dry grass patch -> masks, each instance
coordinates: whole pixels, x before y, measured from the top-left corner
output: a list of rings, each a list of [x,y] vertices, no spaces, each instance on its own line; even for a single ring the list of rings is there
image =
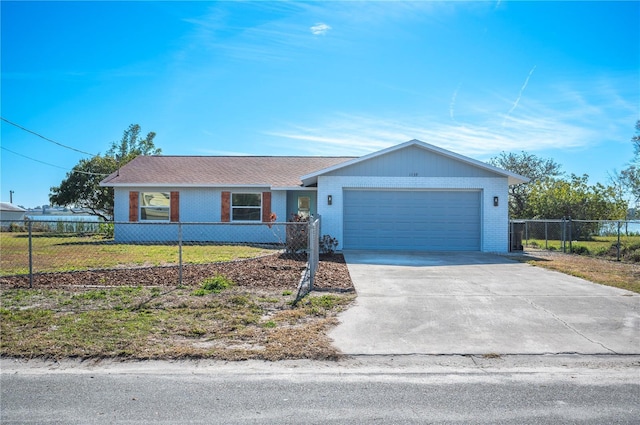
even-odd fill
[[[194,295],[194,288],[168,289],[118,287],[114,288],[66,290],[3,290],[2,295],[1,323],[2,343],[0,354],[4,356],[59,358],[69,357],[90,358],[118,357],[136,359],[162,359],[187,357],[231,360],[254,359],[272,360],[302,358],[325,359],[337,358],[339,354],[331,345],[325,335],[328,328],[335,324],[335,315],[349,304],[354,296],[345,294],[311,295],[295,308],[291,306],[294,295],[282,295],[282,291],[231,289],[218,294]]]
[[[44,287],[28,289],[20,278],[0,278],[0,333],[2,337],[0,356],[29,358],[111,358],[148,359],[205,358],[228,360],[259,359],[334,359],[341,356],[326,337],[327,330],[336,323],[335,316],[349,305],[356,296],[343,290],[352,286],[346,265],[340,258],[334,257],[321,263],[318,284],[326,288],[341,289],[335,293],[312,293],[293,308],[292,304],[296,294],[294,277],[299,275],[298,262],[274,256],[191,270],[190,284],[180,287],[149,284],[156,281],[163,282],[174,270],[163,268],[145,271],[145,276],[154,275],[153,280],[142,280],[136,269],[122,282],[118,279],[126,270],[115,271],[104,281],[113,282],[113,286],[95,286],[94,275],[88,272],[64,273],[47,276]],[[123,282],[145,282],[144,285],[128,285]]]
[[[188,357],[232,360],[251,359],[277,360],[299,358],[330,359],[340,356],[325,336],[327,329],[335,323],[335,315],[349,304],[354,296],[349,294],[313,295],[307,297],[295,308],[291,306],[294,295],[283,296],[281,291],[252,291],[231,289],[218,294],[194,295],[194,287],[155,293],[150,292],[153,288],[119,288],[94,290],[3,290],[2,295],[1,321],[2,343],[0,354],[4,356],[59,358],[69,357],[90,358],[119,357],[137,359],[162,359]],[[128,299],[123,300],[122,289],[132,289]]]
[[[578,277],[597,283],[640,293],[640,266],[635,264],[612,261],[578,255],[544,251],[534,251],[528,250],[522,260],[530,264],[542,267]]]

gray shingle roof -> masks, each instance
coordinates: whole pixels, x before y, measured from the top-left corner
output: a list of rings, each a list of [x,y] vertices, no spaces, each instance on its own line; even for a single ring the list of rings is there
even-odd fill
[[[102,181],[100,185],[107,186],[160,185],[165,186],[213,186],[236,185],[262,185],[274,187],[293,187],[302,185],[300,177],[353,159],[356,157],[315,157],[293,156],[165,156],[140,156],[125,165],[117,172],[113,173]]]
[[[26,212],[26,210],[20,207],[7,202],[0,202],[0,211],[13,212]]]

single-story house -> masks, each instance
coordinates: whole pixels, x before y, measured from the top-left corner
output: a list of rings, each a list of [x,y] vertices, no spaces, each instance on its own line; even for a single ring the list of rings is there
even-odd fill
[[[184,240],[274,242],[274,231],[268,223],[289,221],[292,215],[321,215],[321,234],[338,238],[338,249],[425,250],[508,252],[508,186],[529,181],[525,177],[417,140],[411,141],[360,157],[264,156],[139,156],[102,181],[100,185],[115,187],[114,214],[116,241],[160,240],[172,223],[244,223],[207,233],[206,226],[186,226],[182,231]],[[129,224],[165,224],[153,229]]]
[[[15,224],[19,226],[24,226],[24,221],[26,210],[20,207],[10,203],[6,202],[0,202],[0,226],[2,230],[6,230],[10,228],[11,224]]]

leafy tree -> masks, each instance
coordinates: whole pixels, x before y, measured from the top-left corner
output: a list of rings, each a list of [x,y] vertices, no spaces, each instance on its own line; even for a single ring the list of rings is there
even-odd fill
[[[113,142],[109,150],[107,151],[106,156],[115,158],[122,165],[133,159],[139,155],[161,155],[161,149],[156,148],[153,141],[156,135],[156,132],[149,132],[144,139],[140,137],[141,126],[135,124],[131,124],[128,129],[124,131],[122,139],[118,142]]]
[[[528,199],[531,191],[531,186],[537,182],[547,178],[553,178],[562,175],[561,166],[552,159],[544,159],[532,154],[523,151],[519,154],[502,152],[500,155],[489,160],[491,165],[513,172],[529,178],[530,182],[509,186],[509,213],[512,218],[531,218],[527,214]]]
[[[628,167],[618,174],[616,179],[620,186],[630,193],[635,201],[636,205],[640,204],[640,120],[638,120],[635,125],[636,133],[631,140],[634,147],[634,155]]]
[[[108,220],[113,216],[113,201],[114,195],[113,188],[100,186],[99,182],[112,172],[117,169],[117,163],[113,157],[96,156],[90,159],[82,159],[67,175],[60,185],[56,187],[51,187],[49,198],[51,205],[66,206],[72,205],[88,210],[92,214]]]
[[[605,186],[599,183],[593,186],[588,186],[588,175],[577,176],[573,173],[569,180],[548,178],[534,182],[530,189],[526,213],[530,218],[543,219],[557,219],[563,217],[568,217],[579,220],[614,220],[624,218],[626,214],[627,205],[614,186]]]
[[[161,149],[155,147],[153,140],[156,134],[152,132],[148,133],[144,139],[140,137],[140,125],[132,124],[124,131],[122,139],[118,142],[113,142],[105,156],[98,155],[89,159],[82,159],[66,176],[59,186],[51,187],[49,198],[52,205],[63,206],[73,206],[88,210],[94,215],[101,217],[106,220],[110,220],[113,216],[114,192],[112,187],[100,187],[99,182],[123,165],[140,155],[156,155],[161,154]]]

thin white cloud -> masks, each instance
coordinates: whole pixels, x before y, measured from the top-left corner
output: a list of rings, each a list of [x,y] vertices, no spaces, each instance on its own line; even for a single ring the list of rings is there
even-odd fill
[[[407,114],[388,116],[343,113],[330,115],[310,125],[290,124],[266,133],[273,138],[269,142],[290,151],[292,144],[298,150],[297,154],[328,155],[362,155],[413,139],[418,139],[474,158],[488,158],[504,151],[541,151],[587,149],[608,140],[626,142],[629,125],[636,119],[638,109],[633,97],[624,96],[626,85],[621,81],[597,81],[589,80],[562,86],[557,85],[544,93],[555,93],[542,99],[529,99],[525,107],[521,105],[511,111],[508,126],[501,125],[503,117],[495,112],[503,101],[498,97],[492,100],[485,98],[471,105],[465,105],[465,124],[447,119],[455,113],[450,109],[449,116],[419,116]],[[454,93],[450,104],[454,106],[459,96]]]
[[[332,27],[324,23],[317,23],[309,28],[313,35],[325,35],[328,31],[332,29]]]
[[[455,118],[455,106],[458,93],[461,87],[462,83],[460,83],[456,88],[452,96],[449,107],[449,114],[452,121],[456,121]]]
[[[516,119],[506,132],[498,123],[487,123],[462,125],[427,122],[418,118],[397,120],[374,117],[352,116],[345,115],[316,128],[294,128],[266,133],[281,140],[282,144],[291,147],[291,140],[309,142],[301,146],[307,154],[322,155],[361,155],[372,152],[410,140],[417,139],[466,155],[477,157],[493,155],[502,151],[522,150],[533,151],[560,147],[569,148],[579,147],[594,136],[589,130],[577,125],[569,124],[546,118]]]
[[[269,18],[248,19],[240,25],[234,17],[239,10],[236,2],[214,2],[207,14],[196,19],[185,20],[193,26],[185,42],[186,46],[175,54],[175,59],[180,62],[189,63],[208,63],[202,58],[224,56],[224,57],[255,62],[276,61],[287,61],[315,47],[308,43],[309,27],[301,26],[299,22],[308,20],[310,15],[322,15],[322,8],[312,3],[300,2],[247,2],[242,5],[248,11],[255,11],[257,16],[264,16]],[[323,35],[332,28],[328,25],[321,22],[311,27],[312,34]]]
[[[525,81],[520,90],[517,98],[509,111],[506,115],[503,122],[503,126],[506,125],[506,121],[510,118],[510,116],[514,111],[517,107],[519,103],[523,93],[527,86],[532,75],[536,68],[535,64],[532,69],[530,71]]]

